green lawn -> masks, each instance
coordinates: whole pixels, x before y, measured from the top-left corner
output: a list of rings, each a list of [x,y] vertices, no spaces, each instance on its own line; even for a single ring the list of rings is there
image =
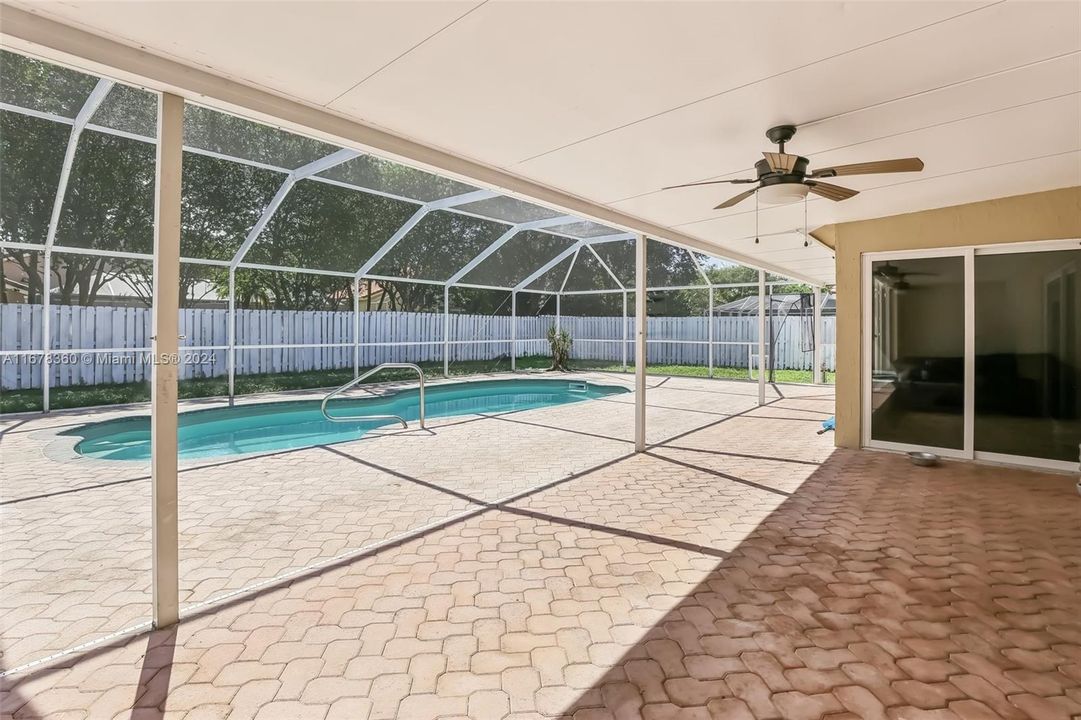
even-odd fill
[[[52,388],[50,393],[51,407],[57,409],[146,402],[150,399],[150,383],[82,385]],[[294,390],[337,387],[352,378],[352,368],[346,369],[271,374],[239,375],[235,378],[236,394],[242,395]],[[186,399],[223,396],[228,394],[227,377],[182,380],[179,385],[179,398]],[[0,394],[0,413],[39,411],[42,406],[40,389],[5,391]],[[510,371],[509,359],[455,362],[450,365],[450,375],[457,376]],[[652,375],[707,377],[709,368],[702,366],[671,365],[651,365],[647,371]],[[622,372],[621,364],[606,361],[572,360],[572,369]],[[548,356],[524,356],[517,359],[518,370],[545,370],[551,365]],[[780,370],[775,372],[777,382],[811,383],[811,371]],[[416,376],[406,370],[388,370],[373,377],[371,383],[396,379],[408,380]],[[713,370],[715,378],[748,379],[747,368],[717,368]],[[442,376],[442,361],[418,363],[428,375]],[[830,372],[825,375],[826,382],[834,383],[834,373]],[[627,371],[633,372],[633,365]]]

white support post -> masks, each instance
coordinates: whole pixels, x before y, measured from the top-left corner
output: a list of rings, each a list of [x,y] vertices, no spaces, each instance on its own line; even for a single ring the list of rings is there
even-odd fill
[[[355,278],[354,283],[353,324],[353,333],[354,337],[353,350],[353,363],[354,379],[359,376],[360,358],[360,289],[363,281],[359,278]]]
[[[179,291],[184,99],[164,92],[159,101],[156,170],[154,256],[152,302],[152,362],[151,379],[152,404],[151,427],[152,528],[152,598],[154,627],[159,628],[175,624],[179,618],[178,526],[178,437]]]
[[[644,235],[639,235],[636,242],[636,333],[635,356],[635,452],[644,452],[646,448],[646,371],[647,349],[647,272],[646,239]]]
[[[708,377],[712,379],[714,372],[714,324],[714,288],[710,286],[708,292],[707,332],[708,342]]]
[[[627,372],[628,356],[628,318],[627,314],[628,306],[628,294],[625,289],[622,294],[622,329],[621,356],[622,372]]]
[[[50,409],[50,388],[52,379],[51,332],[51,271],[52,253],[51,248],[47,246],[43,254],[43,279],[42,286],[43,290],[42,303],[42,358],[41,373],[43,412],[48,413]]]
[[[561,331],[561,323],[562,319],[561,310],[561,293],[556,293],[555,325],[557,333]]]
[[[230,267],[228,274],[228,285],[229,289],[228,302],[227,331],[228,336],[227,340],[228,400],[231,407],[235,401],[236,344],[236,315],[235,292],[235,269]]]
[[[765,271],[760,270],[758,286],[758,404],[763,406],[766,402],[765,383],[766,385],[765,370],[766,337],[765,306],[766,298]]]
[[[443,372],[444,377],[449,377],[449,364],[450,360],[449,351],[450,346],[449,339],[449,286],[444,286],[444,300],[443,323],[443,363],[444,367]]]
[[[823,355],[822,351],[823,345],[823,316],[822,312],[826,294],[825,289],[816,287],[813,291],[814,302],[813,307],[813,329],[812,382],[817,385],[823,383]]]
[[[516,372],[517,344],[517,309],[516,305],[517,299],[517,292],[512,290],[511,295],[511,368],[512,372]]]

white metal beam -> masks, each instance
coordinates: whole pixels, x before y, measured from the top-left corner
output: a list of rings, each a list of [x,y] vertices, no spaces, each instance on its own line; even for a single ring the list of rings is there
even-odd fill
[[[449,209],[460,205],[464,205],[496,197],[499,194],[490,190],[476,190],[470,192],[425,203],[430,211]]]
[[[346,162],[361,155],[359,151],[348,149],[340,149],[340,150],[306,164],[292,171],[291,175],[297,180],[307,178]]]
[[[537,230],[578,220],[571,216],[560,216],[558,217],[518,224],[514,225],[446,281],[449,286],[455,284],[519,233],[531,230]]]
[[[421,206],[358,270],[354,275],[358,279],[365,277],[377,263],[399,243],[429,212],[427,206]]]
[[[242,262],[250,249],[285,199],[296,182],[292,176],[288,176],[261,214],[234,255],[230,265],[233,270]]]
[[[480,190],[427,203],[419,207],[414,213],[355,273],[355,277],[359,279],[367,276],[376,265],[429,213],[438,210],[450,209],[457,205],[475,202],[493,197],[495,193],[485,190]],[[402,281],[410,281],[403,277]]]
[[[449,285],[444,285],[443,292],[443,368],[444,377],[449,377],[449,368],[450,360],[449,351],[450,347],[449,328]]]
[[[646,376],[647,354],[647,280],[646,276],[647,260],[647,241],[645,235],[640,235],[636,242],[636,281],[635,292],[636,320],[635,363],[635,428],[634,437],[635,451],[640,453],[646,451]]]
[[[74,159],[82,131],[108,94],[114,84],[111,80],[100,79],[90,93],[73,121],[63,159],[57,189],[47,230],[43,263],[42,291],[43,289],[42,350],[46,354],[51,348],[51,274],[52,252],[62,212],[63,205]],[[46,362],[42,363],[42,383],[43,411],[48,412],[50,408],[50,388],[52,377],[51,366]]]
[[[766,344],[766,292],[765,271],[759,269],[758,296],[758,401],[759,405],[765,404]]]
[[[703,279],[706,285],[710,285],[711,281],[698,259],[693,251],[687,250],[700,275]]]
[[[592,254],[620,289],[626,289],[624,285],[612,270],[608,264],[602,259],[593,246],[593,244],[587,244],[586,247]]]
[[[244,259],[250,249],[298,181],[343,163],[360,155],[356,150],[342,149],[311,162],[293,171],[289,174],[254,225],[231,261],[230,266],[234,271]]]
[[[813,321],[812,382],[820,385],[823,381],[822,363],[823,359],[823,339],[822,335],[823,329],[823,305],[828,294],[825,288],[816,287],[811,289],[813,294]]]
[[[57,192],[55,197],[46,237],[46,248],[51,248],[54,243],[68,183],[80,135],[94,113],[100,106],[114,85],[114,81],[101,79],[97,83],[87,98],[73,122],[61,168]]]
[[[581,242],[578,242],[564,250],[524,279],[513,288],[515,290],[522,290],[556,266],[568,257],[576,252],[580,249]]]
[[[576,249],[573,257],[558,291],[561,296],[564,293],[565,287],[580,255],[581,248],[580,247]]]

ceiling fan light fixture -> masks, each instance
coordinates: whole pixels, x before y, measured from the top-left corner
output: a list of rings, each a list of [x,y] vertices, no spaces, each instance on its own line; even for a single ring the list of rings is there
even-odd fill
[[[802,183],[780,183],[761,187],[758,191],[758,198],[763,203],[771,205],[788,204],[804,200],[809,192],[808,186]]]

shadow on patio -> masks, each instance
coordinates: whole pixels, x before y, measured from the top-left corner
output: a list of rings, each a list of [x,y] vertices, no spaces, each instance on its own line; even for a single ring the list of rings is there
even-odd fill
[[[785,400],[784,418],[757,408],[667,438],[644,455],[626,455],[495,502],[370,461],[345,447],[323,451],[465,502],[466,511],[387,543],[190,613],[178,628],[118,640],[5,680],[5,707],[21,707],[17,719],[87,707],[105,717],[196,717],[200,712],[229,711],[231,718],[277,712],[289,717],[420,717],[457,714],[477,718],[531,712],[588,719],[623,717],[815,718],[848,710],[861,717],[916,718],[921,710],[941,710],[937,717],[1064,718],[1081,711],[1081,529],[1069,478],[955,463],[931,470],[911,468],[901,456],[830,450],[792,412],[817,412],[799,398]]]

